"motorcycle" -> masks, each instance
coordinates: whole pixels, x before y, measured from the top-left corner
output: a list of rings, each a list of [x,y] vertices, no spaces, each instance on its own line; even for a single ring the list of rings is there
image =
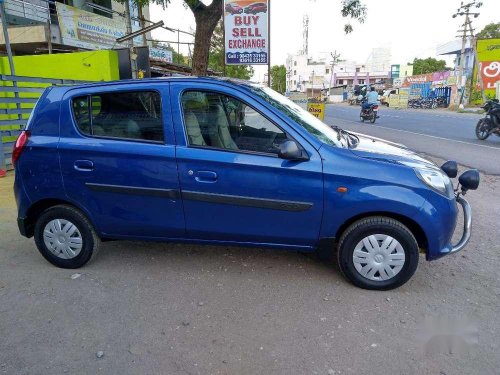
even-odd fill
[[[360,117],[361,122],[364,122],[365,120],[369,120],[372,124],[375,123],[376,119],[380,117],[378,115],[378,111],[379,107],[378,104],[370,104],[368,108],[364,108],[364,103],[365,105],[366,101],[365,99],[361,104],[361,108]]]
[[[494,99],[492,100],[488,100],[482,107],[486,113],[485,117],[479,120],[476,126],[475,132],[478,139],[481,140],[486,140],[492,133],[500,137],[500,105],[498,99]]]

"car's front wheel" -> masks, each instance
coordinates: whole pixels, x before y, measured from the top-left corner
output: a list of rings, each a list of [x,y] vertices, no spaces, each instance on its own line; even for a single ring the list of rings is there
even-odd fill
[[[359,220],[348,227],[340,238],[337,255],[339,267],[344,276],[357,286],[365,289],[378,290],[388,290],[396,288],[407,282],[415,272],[418,264],[419,248],[416,239],[408,228],[399,221],[386,217],[377,216]]]
[[[73,207],[65,205],[57,205],[46,210],[39,216],[36,222],[34,230],[34,237],[36,245],[38,249],[44,258],[57,267],[72,269],[81,267],[87,263],[97,252],[100,241],[94,230],[92,225],[88,219],[78,210]]]

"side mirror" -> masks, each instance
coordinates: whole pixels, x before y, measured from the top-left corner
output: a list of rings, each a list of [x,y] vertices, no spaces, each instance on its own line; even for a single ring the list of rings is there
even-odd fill
[[[457,176],[458,172],[458,166],[456,161],[451,161],[451,160],[446,162],[441,166],[441,170],[443,170],[449,178],[454,178]]]
[[[288,141],[284,141],[280,146],[280,149],[278,155],[282,159],[299,161],[300,160],[308,160],[308,157],[304,157],[301,150],[298,146],[296,142],[291,140],[286,140]]]
[[[480,176],[478,170],[476,169],[470,169],[472,170],[468,170],[461,174],[459,178],[459,182],[462,188],[462,192],[466,192],[468,190],[475,190],[478,188],[480,180]]]

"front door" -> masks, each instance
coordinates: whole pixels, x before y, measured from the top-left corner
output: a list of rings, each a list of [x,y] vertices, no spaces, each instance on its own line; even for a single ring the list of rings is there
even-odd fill
[[[316,150],[297,135],[283,122],[251,97],[233,89],[222,86],[178,82],[171,84],[172,98],[179,98],[180,105],[172,104],[177,140],[177,160],[186,221],[187,236],[196,239],[229,241],[260,244],[281,244],[289,246],[313,246],[318,239],[323,207],[323,191],[322,162]],[[279,146],[284,141],[293,137],[309,155],[310,160],[299,162],[284,160],[278,157]]]
[[[64,101],[61,122],[61,136],[59,152],[65,190],[68,198],[86,210],[92,218],[102,235],[117,238],[151,238],[184,237],[185,227],[175,157],[175,144],[172,127],[167,83],[154,88],[137,83],[125,92],[109,86],[98,88],[71,90]]]

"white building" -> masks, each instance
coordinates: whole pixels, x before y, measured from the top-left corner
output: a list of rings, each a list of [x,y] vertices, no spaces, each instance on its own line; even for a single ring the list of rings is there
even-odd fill
[[[287,76],[287,91],[296,91],[305,92],[312,89],[317,90],[344,85],[351,86],[359,84],[374,83],[378,81],[384,80],[390,77],[390,51],[377,51],[374,48],[368,60],[370,67],[365,64],[359,64],[353,61],[344,61],[337,63],[332,72],[331,59],[330,54],[324,53],[314,59],[303,54],[289,55],[286,62]]]
[[[391,67],[391,52],[390,48],[387,48],[373,48],[365,63],[366,69],[369,72],[386,72],[390,71]]]
[[[457,39],[438,46],[436,51],[437,55],[445,55],[453,57],[454,70],[458,71],[460,66],[460,60],[462,44],[462,40]],[[464,58],[464,75],[469,78],[472,74],[474,66],[474,52],[471,46],[470,40],[467,40],[465,45]]]

